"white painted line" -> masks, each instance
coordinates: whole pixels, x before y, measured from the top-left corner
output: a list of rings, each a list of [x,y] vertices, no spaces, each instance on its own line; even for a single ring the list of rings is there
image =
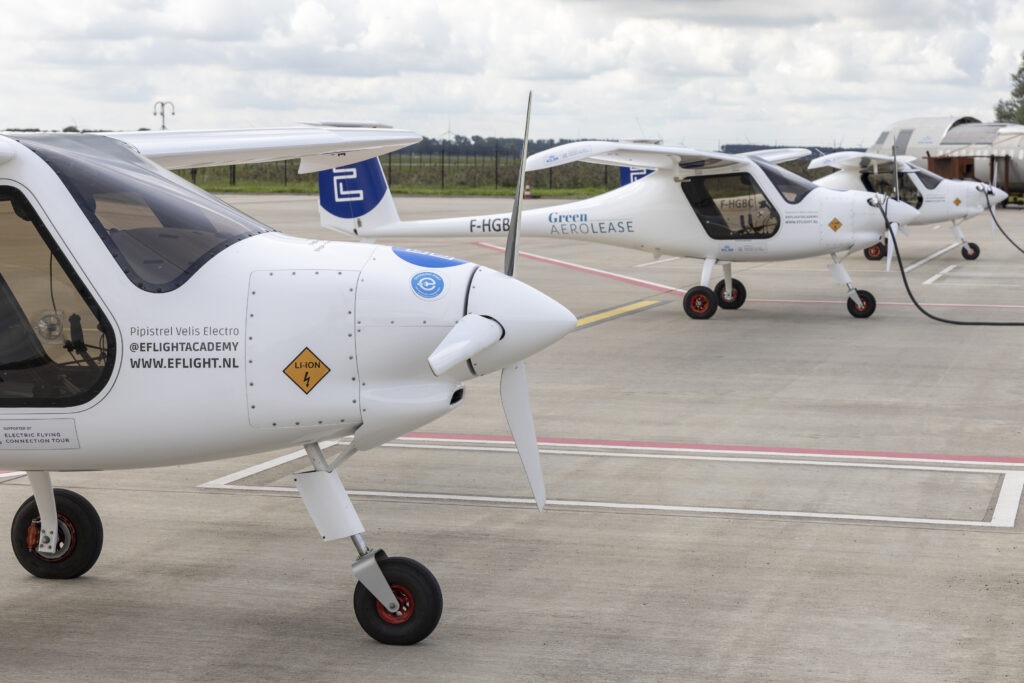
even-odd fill
[[[716,462],[814,466],[1001,475],[996,505],[989,521],[903,517],[836,513],[749,509],[595,501],[548,499],[546,506],[560,508],[581,508],[638,511],[674,512],[849,521],[996,528],[1014,528],[1016,521],[1016,514],[1024,492],[1024,472],[989,468],[945,467],[820,460],[751,458],[675,453],[628,453],[587,450],[541,449],[543,454],[564,456],[651,459],[669,459]],[[199,488],[259,492],[296,493],[296,487],[243,485],[233,483],[303,457],[306,451],[298,450],[200,485]],[[349,495],[373,498],[501,504],[532,507],[536,504],[529,498],[387,491],[353,491]],[[455,451],[492,452],[513,452],[512,447],[390,442],[381,448],[412,448]],[[404,437],[402,441],[415,442],[415,438]],[[819,453],[819,457],[832,457]]]
[[[198,488],[223,488],[235,481],[253,476],[267,470],[272,469],[281,465],[298,459],[306,455],[305,449],[289,453],[259,464],[199,485]],[[338,442],[328,441],[321,444],[322,449],[336,444]]]
[[[692,506],[547,499],[545,507],[604,509],[632,511],[679,512],[765,517],[779,517],[847,521],[997,528],[1013,528],[1016,518],[1008,520],[1005,516],[987,521],[924,518],[776,510],[766,510],[731,508]],[[529,498],[402,492],[392,491],[364,491],[350,490],[349,494],[356,497],[449,502],[462,502],[513,505],[532,508],[536,505],[533,499]],[[240,491],[298,493],[295,487],[227,485],[219,488]],[[1019,506],[1020,496],[1019,490],[1015,501]],[[1000,499],[1005,495],[1001,490]],[[1014,497],[1009,495],[1008,500]]]
[[[960,264],[954,264],[947,267],[935,275],[928,279],[924,281],[923,285],[928,285],[932,284],[950,272],[957,268]]]
[[[26,475],[26,473],[22,471],[0,471],[0,481],[18,478]]]
[[[911,459],[915,462],[964,465],[976,461],[971,459],[957,459],[954,455],[947,458],[928,456],[920,459],[912,458],[912,454],[867,452],[842,453],[748,448],[741,449],[709,446],[663,446],[647,444],[611,443],[594,444],[603,450],[598,452],[603,455],[614,455],[606,451],[628,451],[644,453],[653,459],[657,453],[703,453],[721,455],[769,456],[793,458],[826,458],[831,460],[882,461]],[[399,447],[400,443],[415,443],[424,448],[433,448],[432,444],[477,444],[496,445],[510,452],[516,452],[509,439],[481,438],[446,438],[438,436],[422,437],[407,436],[388,443],[388,447]],[[542,438],[540,452],[547,454],[576,453],[576,450],[561,451]],[[983,462],[1000,468],[994,472],[1004,472],[1005,468],[1024,467],[1024,462]],[[560,449],[582,449],[591,448],[590,444],[557,444]]]
[[[910,272],[947,252],[961,245],[961,242],[955,242],[921,260],[914,263],[905,268],[905,272]]]
[[[697,455],[678,453],[649,453],[645,452],[627,453],[586,450],[567,450],[540,447],[539,452],[545,455],[618,458],[631,459],[701,461],[756,464],[767,464],[879,469],[988,474],[1002,475],[1009,472],[1004,468],[940,467],[932,465],[900,464],[886,464],[874,461],[886,458],[866,458],[862,456],[835,456],[811,453],[789,454],[792,458],[785,459],[719,455]],[[386,448],[480,452],[516,453],[515,447],[449,445],[402,443],[391,442],[380,447]],[[829,460],[807,460],[808,457],[867,460],[872,462],[840,462]],[[693,448],[692,452],[731,453],[728,451],[702,451]],[[957,461],[927,461],[936,463],[957,464]],[[750,456],[750,452],[730,451],[745,456]]]
[[[1011,528],[1015,526],[1017,514],[1024,488],[1024,473],[1018,472],[1007,472],[1004,476],[1003,481],[992,516],[992,526]]]
[[[666,263],[681,259],[681,257],[677,256],[673,256],[669,257],[664,257],[651,261],[639,264],[634,267],[641,268],[653,266]]]

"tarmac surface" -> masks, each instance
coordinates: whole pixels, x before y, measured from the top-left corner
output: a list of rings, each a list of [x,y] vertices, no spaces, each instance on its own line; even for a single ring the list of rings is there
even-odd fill
[[[175,468],[54,475],[55,484],[85,494],[102,514],[105,532],[104,553],[86,577],[49,583],[27,575],[9,552],[0,553],[0,681],[212,681],[295,680],[539,681],[1015,681],[1024,677],[1024,539],[1019,512],[1023,488],[1021,327],[950,325],[928,319],[912,306],[898,274],[855,253],[845,261],[855,283],[880,302],[875,316],[861,321],[847,314],[844,290],[827,274],[828,257],[733,267],[749,292],[745,306],[699,322],[682,313],[680,290],[697,283],[701,264],[577,241],[524,238],[518,276],[565,303],[585,324],[528,362],[530,389],[550,501],[543,514],[535,509],[503,419],[495,376],[469,382],[463,405],[417,434],[355,457],[340,468],[373,545],[421,561],[435,573],[444,592],[444,613],[436,631],[416,647],[384,647],[363,634],[351,610],[353,546],[346,541],[321,543],[290,479],[306,462],[283,451]],[[913,293],[931,313],[961,321],[1024,321],[1024,257],[981,217],[966,223],[967,237],[982,246],[979,260],[964,261],[947,228],[915,228],[899,242]],[[228,200],[284,232],[322,238],[313,197],[238,196]],[[404,218],[507,211],[511,200],[399,198]],[[395,240],[397,244],[449,254],[501,269],[500,237],[478,240]],[[30,491],[26,478],[0,474],[0,516],[9,520]],[[998,210],[1003,228],[1024,244],[1024,210]]]

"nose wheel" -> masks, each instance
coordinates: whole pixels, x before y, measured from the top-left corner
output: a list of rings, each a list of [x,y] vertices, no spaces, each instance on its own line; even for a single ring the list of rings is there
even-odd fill
[[[366,633],[381,643],[392,645],[409,645],[417,643],[430,635],[440,620],[443,604],[441,589],[433,574],[424,566],[413,559],[402,557],[389,557],[378,555],[377,561],[398,603],[398,609],[393,612],[386,609],[362,583],[358,583],[354,592],[353,605],[357,620]]]
[[[847,299],[847,307],[850,314],[856,318],[868,318],[873,314],[876,308],[876,301],[873,295],[869,292],[865,290],[854,290]],[[860,304],[854,300],[854,295],[860,298]]]
[[[968,242],[962,247],[961,251],[962,257],[966,260],[974,260],[978,258],[980,254],[980,248],[976,243]]]

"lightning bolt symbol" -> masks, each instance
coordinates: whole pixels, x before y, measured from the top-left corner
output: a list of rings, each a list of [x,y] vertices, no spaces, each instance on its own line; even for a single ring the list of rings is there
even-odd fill
[[[309,387],[310,381],[310,377],[308,372],[307,370],[304,374],[303,381],[306,387]]]

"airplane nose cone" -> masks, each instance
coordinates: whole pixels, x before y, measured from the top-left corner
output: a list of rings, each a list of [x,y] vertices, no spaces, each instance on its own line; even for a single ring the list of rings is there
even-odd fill
[[[1009,196],[1007,192],[1001,189],[990,186],[992,195],[990,202],[993,205],[1001,204],[1003,202],[1007,200]]]
[[[503,334],[499,341],[470,358],[476,375],[482,375],[518,362],[556,342],[576,327],[576,317],[561,304],[531,286],[490,269],[481,267],[474,275],[470,288],[466,312],[492,319],[502,326]]]
[[[901,225],[905,225],[909,224],[919,216],[919,211],[910,205],[903,202],[890,199],[886,208],[886,216],[890,222],[895,222]]]

